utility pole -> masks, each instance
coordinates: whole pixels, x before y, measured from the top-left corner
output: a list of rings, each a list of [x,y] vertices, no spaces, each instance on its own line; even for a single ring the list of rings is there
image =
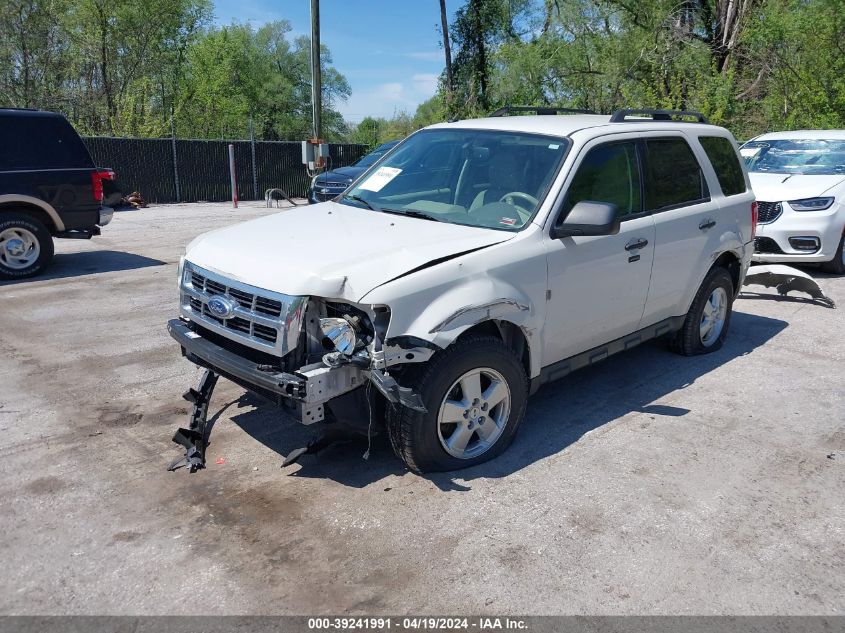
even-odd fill
[[[311,0],[311,73],[312,95],[312,138],[302,142],[302,161],[309,177],[315,177],[326,165],[326,160],[329,155],[328,146],[322,139],[321,121],[322,105],[322,92],[320,54],[320,29],[319,0]]]
[[[321,139],[321,117],[322,105],[321,82],[320,45],[320,29],[319,0],[311,0],[311,63],[312,85],[312,128],[314,139]]]
[[[444,0],[440,0],[441,25],[445,57],[445,66],[447,81],[447,96],[451,100],[454,85],[452,73],[452,66],[450,42],[446,4]]]

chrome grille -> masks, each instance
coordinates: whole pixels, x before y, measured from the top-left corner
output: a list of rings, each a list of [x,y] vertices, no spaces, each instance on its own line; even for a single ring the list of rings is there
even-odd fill
[[[184,316],[220,334],[254,348],[283,355],[295,347],[297,342],[306,298],[283,295],[226,279],[186,262],[181,284],[182,312]],[[209,310],[208,301],[214,296],[228,297],[235,306],[233,312],[223,319]]]
[[[276,337],[276,332],[271,328],[265,326],[259,325],[254,325],[254,335],[259,338],[275,341]]]
[[[767,224],[775,221],[781,214],[783,210],[781,202],[764,202],[758,201],[758,224]]]

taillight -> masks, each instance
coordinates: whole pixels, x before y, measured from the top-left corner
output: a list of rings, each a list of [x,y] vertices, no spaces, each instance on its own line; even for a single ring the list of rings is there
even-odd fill
[[[103,181],[106,180],[115,180],[115,173],[111,170],[99,170],[91,172],[94,199],[98,202],[102,202],[104,198]]]
[[[758,202],[754,201],[751,206],[751,222],[752,226],[751,231],[751,236],[752,240],[755,239],[758,219]]]

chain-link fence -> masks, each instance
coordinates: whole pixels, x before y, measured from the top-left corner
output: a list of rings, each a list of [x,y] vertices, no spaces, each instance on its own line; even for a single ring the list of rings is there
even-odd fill
[[[119,184],[125,193],[139,191],[147,201],[159,203],[174,202],[219,201],[230,199],[228,144],[234,144],[236,173],[240,200],[263,199],[264,193],[268,188],[280,188],[291,196],[304,197],[310,182],[301,161],[301,143],[285,141],[248,141],[120,138],[106,137],[83,137],[97,166],[112,168],[116,172]],[[354,144],[330,144],[329,169],[349,165],[366,153],[366,146]]]

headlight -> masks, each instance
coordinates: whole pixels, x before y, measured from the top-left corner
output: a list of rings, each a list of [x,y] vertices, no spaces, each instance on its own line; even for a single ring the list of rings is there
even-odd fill
[[[834,202],[834,197],[817,197],[819,198],[802,199],[800,200],[788,201],[788,203],[793,210],[798,211],[819,211],[828,209]]]
[[[319,176],[318,174],[317,176],[313,177],[311,183],[311,188],[312,190],[316,189],[317,184],[317,180]]]
[[[324,344],[331,344],[335,350],[343,354],[350,355],[354,352],[357,342],[356,335],[352,325],[346,320],[342,318],[323,318],[319,320],[319,325],[324,337]]]

